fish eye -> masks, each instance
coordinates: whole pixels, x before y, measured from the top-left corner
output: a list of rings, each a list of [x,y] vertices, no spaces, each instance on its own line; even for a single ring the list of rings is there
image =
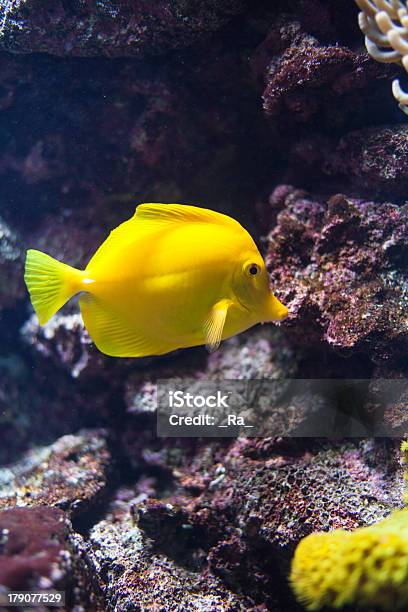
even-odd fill
[[[249,263],[247,263],[244,268],[245,273],[249,276],[256,276],[260,271],[260,267],[258,264],[251,262]]]

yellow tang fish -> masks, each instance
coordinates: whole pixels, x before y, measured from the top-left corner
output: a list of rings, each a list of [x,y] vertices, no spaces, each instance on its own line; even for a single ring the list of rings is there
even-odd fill
[[[265,264],[251,236],[237,221],[226,215],[198,207],[176,204],[140,204],[133,217],[113,230],[91,259],[85,270],[77,270],[37,250],[28,250],[25,271],[25,279],[35,311],[42,325],[75,294],[80,293],[79,302],[84,323],[93,341],[100,351],[110,356],[135,357],[164,354],[176,349],[206,344],[210,351],[218,348],[221,340],[239,333],[260,322],[279,321],[286,317],[288,310],[270,291]]]

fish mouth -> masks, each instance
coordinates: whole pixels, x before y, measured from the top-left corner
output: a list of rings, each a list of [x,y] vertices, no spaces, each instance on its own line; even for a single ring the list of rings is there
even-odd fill
[[[288,308],[282,304],[281,307],[276,315],[276,316],[275,320],[280,321],[284,320],[288,315],[289,313]]]
[[[277,299],[275,295],[272,292],[269,297],[266,311],[267,313],[267,321],[279,322],[285,319],[288,315],[288,308]]]

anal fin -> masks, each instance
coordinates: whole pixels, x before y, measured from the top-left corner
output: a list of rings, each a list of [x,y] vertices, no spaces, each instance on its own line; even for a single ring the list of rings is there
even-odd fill
[[[100,351],[110,356],[117,357],[141,357],[164,354],[178,347],[173,347],[161,341],[150,338],[128,325],[101,300],[89,294],[82,294],[79,300],[80,307],[85,326],[94,343]]]

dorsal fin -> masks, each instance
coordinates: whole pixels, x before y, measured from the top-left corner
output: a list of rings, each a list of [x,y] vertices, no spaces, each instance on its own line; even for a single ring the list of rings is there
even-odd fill
[[[138,206],[133,216],[113,230],[91,258],[87,268],[98,265],[105,256],[110,256],[114,250],[125,247],[136,240],[141,240],[144,235],[164,230],[167,224],[196,222],[205,223],[216,223],[242,230],[242,226],[235,220],[228,216],[211,210],[188,205],[177,204],[145,203]]]
[[[136,208],[135,219],[138,221],[163,222],[174,223],[190,223],[194,222],[203,223],[215,223],[237,228],[242,226],[236,220],[224,214],[212,210],[194,206],[182,204],[145,203],[140,205]]]

